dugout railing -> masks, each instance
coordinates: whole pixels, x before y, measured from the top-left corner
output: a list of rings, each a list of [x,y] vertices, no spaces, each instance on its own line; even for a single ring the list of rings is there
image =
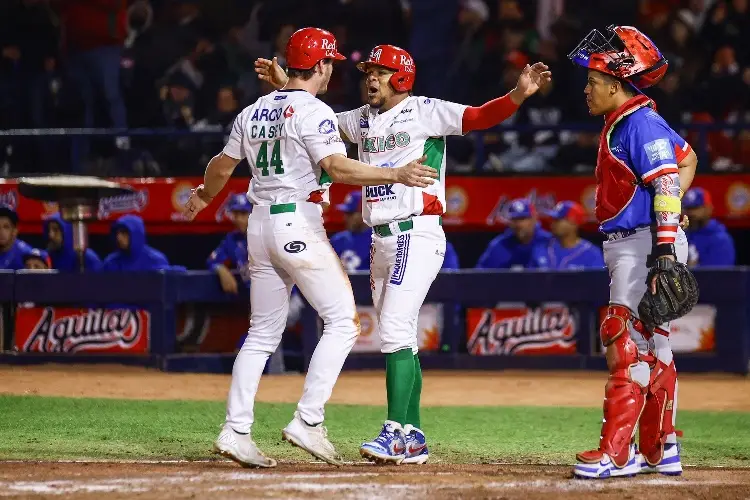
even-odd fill
[[[608,276],[605,271],[581,271],[573,272],[460,270],[441,272],[428,293],[427,302],[442,303],[443,329],[439,351],[421,353],[422,365],[428,369],[605,369],[605,361],[598,344],[599,310],[607,304]],[[230,296],[222,292],[215,275],[207,271],[135,273],[101,273],[65,274],[52,272],[0,271],[0,300],[6,317],[4,323],[6,339],[13,336],[15,327],[13,317],[20,308],[33,304],[41,305],[138,308],[149,311],[150,332],[147,349],[139,355],[110,354],[106,355],[55,352],[31,353],[18,352],[6,343],[0,362],[19,364],[47,362],[109,362],[135,364],[157,367],[163,370],[227,373],[231,371],[234,354],[180,354],[176,352],[176,309],[182,304],[238,303],[238,307],[246,307],[247,296]],[[528,303],[532,304],[563,302],[576,311],[576,353],[549,355],[497,355],[479,356],[466,352],[465,307],[493,307],[499,302]],[[750,360],[750,267],[695,270],[701,293],[701,304],[712,304],[715,309],[713,347],[709,352],[675,353],[681,371],[748,373]],[[321,324],[314,310],[307,305],[302,312],[302,357],[306,368],[321,331]],[[381,354],[357,354],[349,356],[344,369],[383,369],[384,363]],[[356,301],[360,305],[372,304],[368,273],[352,273],[351,279]],[[46,331],[36,333],[51,346],[64,335],[66,326],[45,324]]]

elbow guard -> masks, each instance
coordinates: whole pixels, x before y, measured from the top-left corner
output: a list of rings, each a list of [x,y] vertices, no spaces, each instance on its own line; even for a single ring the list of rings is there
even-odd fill
[[[654,208],[655,212],[667,212],[679,214],[681,213],[681,201],[679,197],[668,195],[657,194],[654,198]]]

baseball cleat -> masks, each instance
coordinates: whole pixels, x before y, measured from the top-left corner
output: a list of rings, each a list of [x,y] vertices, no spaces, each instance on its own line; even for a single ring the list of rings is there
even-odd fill
[[[627,464],[621,468],[617,467],[606,453],[603,454],[599,462],[589,463],[578,462],[574,466],[573,474],[575,478],[582,479],[605,479],[613,477],[632,477],[640,472],[640,455],[636,453],[635,444],[630,444],[629,457]]]
[[[400,424],[387,420],[384,425],[380,433],[373,441],[365,443],[360,447],[360,453],[362,457],[378,464],[393,464],[398,465],[402,463],[406,457],[406,446],[404,432]]]
[[[267,457],[259,450],[256,444],[252,439],[250,434],[239,434],[225,424],[217,439],[213,445],[213,452],[234,461],[242,466],[247,468],[256,467],[269,468],[274,467],[278,464],[275,460]]]
[[[638,457],[640,462],[640,473],[658,473],[670,476],[678,476],[682,474],[682,469],[680,457],[681,445],[678,443],[667,443],[665,445],[661,461],[653,465],[649,464],[644,456],[638,453]]]
[[[336,451],[332,443],[328,440],[326,427],[321,424],[314,426],[310,426],[300,417],[299,412],[295,412],[294,419],[282,430],[282,439],[297,447],[301,448],[315,457],[328,463],[334,465],[339,466],[343,465],[341,458]]]
[[[419,429],[408,423],[404,428],[406,450],[405,451],[405,457],[402,463],[405,464],[426,464],[429,458],[428,449],[426,443],[426,439],[424,433]]]

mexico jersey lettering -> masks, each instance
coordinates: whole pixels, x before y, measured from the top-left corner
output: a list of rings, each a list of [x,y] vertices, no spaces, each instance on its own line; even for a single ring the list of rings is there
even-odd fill
[[[249,185],[248,198],[255,205],[268,205],[304,201],[320,202],[327,200],[330,177],[317,165],[321,160],[333,154],[347,155],[345,146],[338,132],[336,116],[330,107],[306,91],[298,90],[280,90],[262,97],[242,111],[236,118],[228,141],[223,152],[234,159],[247,159],[250,166],[252,178]]]
[[[462,134],[462,118],[466,106],[436,99],[414,96],[410,96],[388,111],[381,113],[367,105],[354,110],[337,114],[339,127],[350,141],[357,143],[360,161],[371,165],[386,168],[400,167],[423,156],[427,157],[425,163],[439,172],[440,177],[428,188],[408,187],[398,183],[363,187],[363,217],[366,223],[371,226],[407,219],[415,215],[442,215],[445,210],[445,136]]]

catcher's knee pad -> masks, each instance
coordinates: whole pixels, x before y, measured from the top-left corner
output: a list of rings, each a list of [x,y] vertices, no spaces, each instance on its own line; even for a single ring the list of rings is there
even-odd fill
[[[599,449],[579,454],[577,458],[584,462],[595,462],[600,460],[603,453],[607,454],[616,466],[623,467],[627,464],[629,456],[629,446],[633,438],[638,420],[645,404],[645,395],[649,380],[649,371],[646,363],[639,360],[638,348],[630,337],[629,324],[631,314],[628,308],[618,305],[609,305],[608,313],[601,326],[600,333],[603,342],[607,349],[606,357],[610,374],[605,389],[605,398],[603,406],[604,417]]]
[[[676,412],[677,394],[677,374],[673,360],[668,366],[662,361],[655,359],[650,383],[643,412],[639,424],[639,448],[646,461],[653,466],[662,460],[665,441],[669,435],[675,432],[674,423],[674,417]]]

